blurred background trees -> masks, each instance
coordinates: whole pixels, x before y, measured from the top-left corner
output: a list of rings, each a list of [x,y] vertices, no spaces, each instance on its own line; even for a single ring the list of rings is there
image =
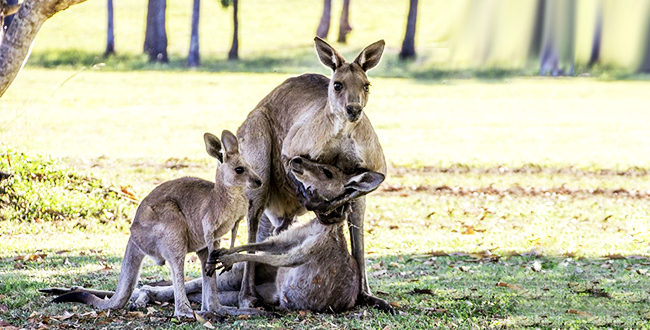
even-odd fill
[[[316,28],[316,35],[343,44],[354,38],[349,52],[356,52],[362,46],[379,38],[387,39],[387,55],[398,60],[418,60],[407,63],[408,68],[421,71],[481,69],[522,70],[529,74],[552,75],[575,75],[592,70],[618,69],[630,72],[650,72],[650,0],[621,1],[613,0],[459,0],[455,1],[433,0],[370,1],[366,0],[295,0],[243,2],[246,15],[240,17],[241,3],[237,0],[209,0],[202,5],[200,0],[191,0],[191,14],[179,13],[180,4],[170,4],[165,0],[142,0],[130,2],[123,0],[107,0],[106,48],[103,55],[120,54],[121,49],[116,49],[115,23],[136,32],[139,24],[144,26],[143,51],[151,62],[169,63],[169,42],[176,50],[182,43],[187,55],[182,61],[191,68],[202,65],[199,43],[202,38],[212,44],[230,42],[230,48],[221,53],[229,60],[272,57],[275,62],[290,62],[297,52],[291,50],[310,46],[312,39],[307,32]],[[191,21],[186,37],[168,40],[169,17],[184,16]],[[144,6],[146,19],[140,23],[133,19],[113,15],[124,7]],[[220,4],[230,17],[226,18],[217,12],[215,4]],[[212,30],[199,33],[206,26],[219,26],[220,31]],[[12,21],[10,16],[5,19],[5,28]],[[330,33],[331,27],[338,28],[338,34]],[[178,27],[174,26],[172,34],[177,35]],[[18,0],[4,0],[8,5]],[[229,38],[220,32],[228,30]],[[338,46],[345,51],[349,46]],[[175,50],[173,56],[182,56]],[[401,35],[397,41],[393,34]]]

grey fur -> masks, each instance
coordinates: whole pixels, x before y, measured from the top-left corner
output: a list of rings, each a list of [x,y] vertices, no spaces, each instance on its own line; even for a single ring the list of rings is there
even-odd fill
[[[316,50],[321,61],[333,70],[331,79],[319,74],[306,74],[286,80],[265,97],[248,116],[237,132],[241,145],[242,154],[260,176],[264,184],[263,188],[247,193],[250,203],[248,213],[248,243],[255,243],[261,217],[272,223],[277,234],[294,222],[296,217],[306,212],[305,205],[309,205],[309,197],[306,204],[299,200],[296,187],[288,175],[288,161],[294,157],[300,156],[325,164],[336,166],[345,173],[355,173],[361,169],[386,174],[386,164],[382,149],[372,126],[362,110],[367,104],[369,83],[365,72],[378,63],[384,48],[383,40],[367,46],[352,63],[345,63],[344,58],[322,39],[315,38]],[[369,302],[391,312],[395,312],[389,304],[372,296],[368,285],[365,270],[363,235],[363,223],[365,208],[365,199],[359,194],[344,200],[353,207],[348,219],[351,235],[352,252],[361,275],[361,289],[358,302]],[[239,306],[253,306],[257,300],[254,283],[255,263],[246,263],[239,301]],[[343,87],[338,91],[334,83],[341,83]],[[317,210],[325,213],[332,210]]]

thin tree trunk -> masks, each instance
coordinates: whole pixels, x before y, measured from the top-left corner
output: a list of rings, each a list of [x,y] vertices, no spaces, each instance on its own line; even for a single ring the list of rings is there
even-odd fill
[[[57,12],[62,11],[71,6],[86,1],[84,0],[25,0],[22,4],[20,9],[16,15],[0,47],[0,97],[2,97],[15,78],[18,74],[30,52],[32,43],[43,23]]]
[[[165,25],[166,23],[166,0],[149,0],[148,3],[147,22],[146,27],[144,47],[144,52],[148,54],[150,62],[160,62],[167,63],[168,61],[167,48],[167,38]]]
[[[200,6],[200,0],[193,0],[193,6],[191,26],[191,32],[190,47],[187,62],[188,67],[198,67],[200,64],[199,39],[199,28]]]
[[[600,49],[602,33],[602,14],[603,16],[602,8],[603,4],[602,1],[598,1],[597,5],[597,9],[595,27],[592,44],[592,47],[588,64],[588,67],[592,67],[595,64],[599,62],[600,58]]]
[[[114,54],[115,54],[115,49],[114,26],[114,15],[113,0],[107,0],[107,16],[108,14],[107,21],[107,42],[105,51],[104,56],[108,56]]]
[[[646,25],[645,44],[645,48],[642,61],[638,71],[644,73],[650,73],[650,22],[646,22],[647,26]]]
[[[540,68],[539,75],[566,76],[564,75],[572,76],[574,71],[575,27],[575,14],[576,0],[545,0],[545,6],[544,32],[540,60]]]
[[[325,39],[327,36],[329,31],[331,16],[331,0],[324,0],[324,3],[322,15],[319,25],[317,29],[316,35],[321,38]]]
[[[409,0],[409,9],[406,28],[405,36],[403,41],[402,48],[399,54],[399,58],[403,60],[415,58],[416,54],[415,49],[415,36],[416,30],[417,12],[418,0]]]
[[[353,30],[349,22],[349,10],[350,0],[344,0],[343,7],[340,19],[339,29],[338,42],[343,43],[347,43],[347,35]]]
[[[238,0],[233,0],[233,34],[232,45],[230,50],[228,54],[228,60],[239,60],[238,51],[238,27],[239,29],[238,22]]]
[[[544,31],[545,4],[545,0],[537,0],[537,5],[535,14],[535,18],[532,37],[531,42],[529,46],[529,58],[539,58],[541,53],[542,43],[542,39]]]

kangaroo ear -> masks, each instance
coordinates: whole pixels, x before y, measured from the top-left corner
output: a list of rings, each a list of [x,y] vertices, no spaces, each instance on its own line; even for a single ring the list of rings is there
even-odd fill
[[[226,158],[231,155],[239,154],[239,150],[238,141],[235,135],[229,131],[227,130],[222,131],[222,135],[221,139],[225,150]]]
[[[345,187],[354,189],[365,194],[370,192],[376,189],[385,179],[385,175],[377,172],[367,172],[360,174],[353,177],[346,183]]]
[[[204,136],[204,140],[206,148],[207,153],[211,156],[218,159],[222,164],[223,162],[223,156],[221,152],[222,146],[222,145],[220,141],[217,137],[210,133],[205,133]]]
[[[375,67],[379,62],[383,53],[385,41],[382,39],[366,47],[357,57],[354,62],[358,64],[365,72]]]
[[[319,37],[315,37],[315,47],[320,60],[324,65],[330,68],[334,71],[340,67],[345,61],[343,57],[331,46],[325,41]]]

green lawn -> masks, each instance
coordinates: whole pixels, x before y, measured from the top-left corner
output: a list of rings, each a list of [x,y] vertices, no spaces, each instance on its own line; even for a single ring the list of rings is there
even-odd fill
[[[227,319],[215,326],[228,328],[371,329],[431,328],[452,329],[519,328],[650,328],[650,152],[650,83],[646,81],[607,81],[601,77],[556,79],[525,77],[488,69],[471,73],[444,66],[445,73],[428,69],[441,55],[436,33],[418,33],[422,59],[407,65],[396,63],[407,3],[387,1],[352,1],[353,32],[349,46],[337,45],[349,59],[364,45],[383,37],[388,43],[386,58],[371,74],[372,90],[366,112],[375,127],[389,164],[388,178],[378,191],[368,196],[365,229],[369,279],[377,295],[395,304],[401,314],[392,317],[366,307],[338,315],[290,313],[277,319]],[[327,73],[312,50],[312,38],[320,13],[320,1],[242,2],[242,62],[232,63],[224,60],[230,43],[229,11],[221,9],[217,1],[203,2],[201,48],[205,66],[197,70],[184,70],[183,63],[188,43],[190,3],[169,2],[170,65],[149,65],[141,54],[145,0],[116,2],[117,58],[102,59],[104,1],[90,1],[57,15],[45,24],[37,40],[30,61],[0,101],[0,169],[15,176],[0,183],[0,321],[24,328],[172,328],[178,327],[171,305],[155,305],[139,314],[116,310],[107,315],[79,305],[51,305],[36,289],[77,285],[114,290],[130,222],[137,206],[126,194],[140,199],[163,181],[188,175],[213,179],[215,165],[204,149],[202,133],[236,129],[263,96],[288,77],[306,71]],[[169,270],[146,261],[142,277],[146,283],[169,278]],[[188,256],[187,276],[199,277],[198,263]],[[434,25],[423,19],[418,31],[432,31]],[[182,328],[203,329],[202,323],[181,323]],[[237,243],[244,243],[246,228],[240,228]],[[500,79],[455,79],[466,75]],[[421,12],[433,9],[432,2],[423,2]]]

